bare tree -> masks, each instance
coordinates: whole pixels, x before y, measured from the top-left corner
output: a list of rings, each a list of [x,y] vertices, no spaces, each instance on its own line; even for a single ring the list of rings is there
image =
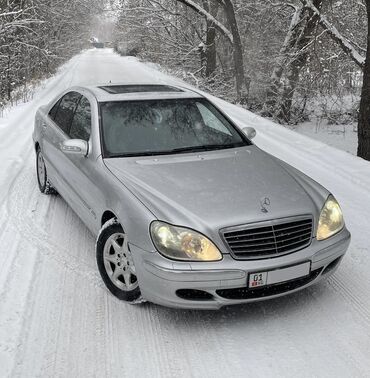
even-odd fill
[[[210,77],[215,72],[217,63],[217,57],[216,34],[216,30],[215,26],[213,22],[207,19],[206,24],[206,28],[207,28],[206,32],[205,55],[205,62],[206,60],[205,69],[205,73],[206,77]],[[217,1],[207,0],[203,0],[203,5],[204,9],[214,17],[217,18],[217,14],[219,9],[219,4]]]
[[[332,39],[339,44],[343,51],[362,69],[364,68],[365,58],[359,53],[351,42],[341,34],[335,26],[331,24],[325,16],[321,14],[320,9],[312,0],[301,0],[305,7],[309,9],[318,19],[319,22],[323,29],[327,31]],[[323,1],[321,0],[321,4]]]
[[[267,91],[267,97],[264,110],[265,114],[269,116],[273,116],[277,112],[276,109],[277,103],[279,100],[281,89],[281,79],[284,72],[289,61],[291,55],[291,51],[296,42],[297,36],[297,30],[302,20],[304,12],[304,6],[300,6],[302,7],[291,5],[294,9],[294,13],[291,19],[289,28],[278,56],[275,63],[271,76],[271,84]]]
[[[223,7],[225,12],[226,18],[230,28],[230,32],[226,27],[204,8],[192,0],[176,0],[189,7],[206,18],[209,22],[213,23],[214,27],[227,37],[227,38],[233,47],[233,54],[235,77],[235,82],[237,97],[237,101],[245,102],[249,89],[245,77],[243,51],[242,42],[236,17],[234,5],[231,0],[217,0]]]
[[[329,22],[325,16],[321,14],[319,9],[313,4],[311,0],[301,0],[306,7],[313,11],[315,15],[319,17],[320,25],[328,32],[331,37],[341,48],[360,68],[364,70],[363,84],[360,103],[358,127],[358,148],[357,155],[367,160],[370,160],[370,0],[365,0],[366,7],[368,18],[367,49],[366,58],[359,53],[356,48],[347,38],[343,37],[339,31]]]
[[[300,17],[298,22],[291,42],[293,45],[293,51],[292,58],[288,63],[286,71],[286,82],[283,91],[281,104],[277,115],[278,119],[289,123],[291,119],[291,110],[294,94],[298,84],[301,70],[305,67],[309,54],[309,50],[308,46],[312,43],[319,18],[317,14],[310,9],[303,9],[303,12],[299,13]],[[324,0],[315,0],[316,9],[321,9]]]
[[[11,101],[23,96],[28,90],[27,85],[34,80],[53,72],[60,64],[88,45],[90,22],[99,10],[98,0],[79,0],[75,1],[67,0],[62,2],[58,0],[0,0],[0,102]]]
[[[288,3],[279,0],[154,0],[116,0],[110,2],[110,10],[118,5],[117,13],[119,21],[116,28],[117,46],[127,46],[121,50],[161,64],[173,73],[191,81],[200,87],[232,101],[237,101],[253,111],[266,113],[283,123],[296,123],[311,116],[312,109],[336,123],[334,111],[340,114],[348,113],[353,122],[358,114],[356,104],[361,98],[361,74],[365,72],[360,111],[359,130],[359,156],[366,156],[368,135],[367,118],[368,90],[365,60],[367,37],[366,33],[365,0],[330,1],[326,0],[292,0]],[[58,65],[88,45],[90,25],[100,11],[99,0],[0,0],[0,101],[12,101],[29,82],[55,70]],[[337,111],[329,109],[330,103],[334,103],[338,97]],[[343,104],[348,101],[349,94],[352,100],[348,110]]]

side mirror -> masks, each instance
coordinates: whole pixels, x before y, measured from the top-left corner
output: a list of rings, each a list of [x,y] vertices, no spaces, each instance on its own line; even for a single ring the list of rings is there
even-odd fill
[[[247,138],[251,140],[252,139],[256,136],[256,130],[252,127],[244,127],[242,130],[242,131],[247,137]]]
[[[79,139],[71,139],[64,141],[61,146],[61,149],[64,153],[69,154],[76,154],[84,156],[87,156],[88,152],[88,144],[86,141]]]

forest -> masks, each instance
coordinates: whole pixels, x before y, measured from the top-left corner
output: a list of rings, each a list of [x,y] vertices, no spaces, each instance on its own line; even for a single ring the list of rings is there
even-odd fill
[[[104,2],[80,0],[73,1],[47,0],[0,0],[0,111],[7,104],[28,96],[34,82],[54,72],[58,66],[83,49],[90,47],[89,41],[97,29],[97,24],[110,30],[109,36],[104,35],[121,55],[133,55],[143,60],[159,64],[163,69],[208,92],[290,127],[308,121],[316,123],[323,120],[328,124],[338,124],[354,129],[358,136],[358,156],[370,161],[370,61],[368,24],[370,15],[370,0],[293,0],[288,2],[271,0],[113,0]]]

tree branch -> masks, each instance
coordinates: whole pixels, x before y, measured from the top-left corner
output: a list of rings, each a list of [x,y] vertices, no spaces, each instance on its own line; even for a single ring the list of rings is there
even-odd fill
[[[311,0],[300,0],[306,8],[310,10],[319,17],[319,24],[327,31],[330,36],[335,42],[339,44],[343,51],[363,70],[365,65],[365,59],[355,48],[348,39],[341,35],[337,28],[329,22],[325,16],[321,14],[321,13],[314,5]]]
[[[189,7],[195,11],[199,14],[203,16],[209,21],[214,24],[214,27],[220,31],[233,45],[234,41],[232,33],[220,22],[203,8],[193,1],[191,0],[176,0],[179,2]]]

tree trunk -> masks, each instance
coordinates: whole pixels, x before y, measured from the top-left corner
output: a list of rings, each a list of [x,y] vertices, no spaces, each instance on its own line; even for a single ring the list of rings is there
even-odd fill
[[[237,96],[237,100],[240,102],[245,103],[247,100],[249,92],[249,83],[248,86],[245,79],[244,64],[242,43],[236,18],[234,6],[232,0],[223,0],[223,3],[226,15],[233,37],[233,55],[234,61],[235,79]]]
[[[264,111],[265,115],[269,116],[273,116],[276,111],[276,107],[279,97],[281,90],[281,78],[283,74],[290,55],[291,51],[295,44],[297,39],[297,29],[299,24],[302,20],[304,10],[302,8],[296,10],[292,18],[290,26],[277,60],[271,76],[271,84],[267,92],[267,97]]]
[[[217,63],[217,57],[216,52],[217,54],[216,43],[216,29],[214,23],[211,21],[207,20],[206,48],[206,66],[205,73],[206,77],[210,77],[216,69]],[[205,2],[209,12],[212,16],[217,17],[218,8],[219,6],[217,2],[210,0],[206,0]]]
[[[217,0],[224,8],[227,20],[231,29],[230,31],[220,22],[201,6],[192,0],[176,0],[189,7],[206,18],[209,21],[213,22],[215,28],[221,32],[231,43],[233,47],[233,53],[237,99],[240,102],[246,102],[247,100],[249,89],[249,79],[248,84],[245,79],[244,68],[243,51],[241,39],[235,13],[234,5],[232,0]]]
[[[293,97],[296,89],[299,82],[299,74],[302,67],[297,64],[291,64],[288,69],[286,76],[286,82],[278,115],[277,114],[278,119],[286,123],[291,123],[291,115],[293,101]]]
[[[367,13],[368,17],[368,26],[367,45],[367,49],[366,60],[364,70],[363,84],[361,97],[359,114],[358,131],[358,148],[357,155],[362,158],[370,161],[370,0],[366,0]]]
[[[215,28],[221,32],[230,42],[232,44],[234,43],[233,38],[233,34],[220,22],[202,7],[198,4],[192,0],[176,0],[179,2],[194,10],[194,11],[203,16],[208,20],[214,23]],[[223,4],[222,0],[216,0],[220,3]]]
[[[10,78],[11,72],[11,61],[10,50],[9,53],[7,57],[7,71],[6,75],[7,79],[7,100],[10,101],[11,99],[12,88],[11,83],[11,76]]]
[[[275,114],[277,102],[279,101],[279,97],[281,90],[281,79],[287,64],[291,51],[295,44],[297,39],[297,33],[299,29],[299,25],[302,21],[303,16],[304,12],[304,7],[296,8],[290,24],[285,40],[281,48],[273,70],[271,76],[271,82],[270,86],[267,91],[266,96],[266,100],[264,108],[264,115],[268,116],[272,116]]]
[[[296,42],[294,50],[295,51],[295,55],[288,66],[286,78],[286,84],[283,92],[281,105],[278,114],[278,118],[284,122],[290,123],[291,119],[291,114],[293,99],[299,80],[299,75],[303,67],[306,65],[309,54],[307,46],[312,40],[317,25],[319,20],[319,15],[315,13],[308,8],[304,16],[307,20],[302,20],[302,28],[298,29],[301,31],[296,36]],[[314,0],[313,2],[316,9],[320,11],[322,7],[323,0]]]

